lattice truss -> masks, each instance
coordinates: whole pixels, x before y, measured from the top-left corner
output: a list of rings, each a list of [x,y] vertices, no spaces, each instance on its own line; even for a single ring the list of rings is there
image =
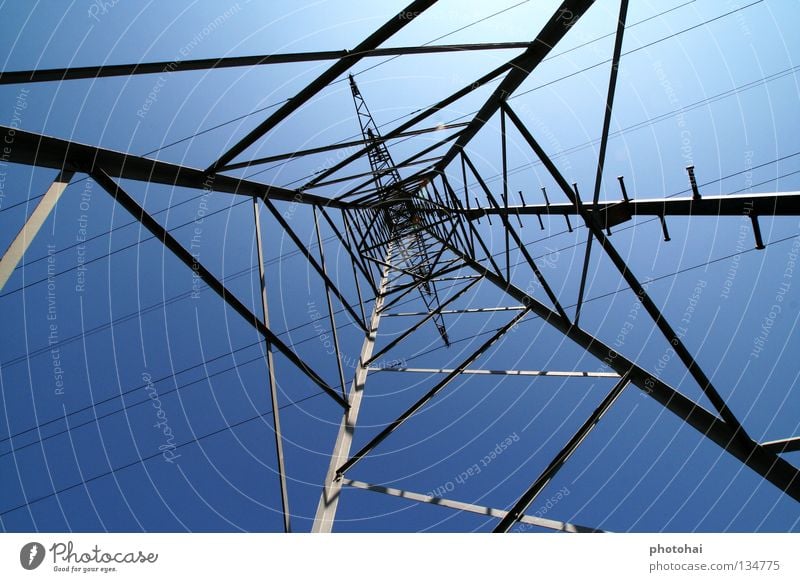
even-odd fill
[[[258,341],[265,372],[252,390],[270,398],[259,416],[275,439],[259,438],[260,447],[273,446],[269,472],[254,466],[259,489],[274,491],[283,530],[331,531],[345,508],[344,528],[377,528],[368,518],[407,509],[438,511],[443,523],[466,528],[602,531],[602,523],[574,523],[566,500],[547,511],[557,491],[581,506],[602,502],[591,493],[602,487],[593,458],[580,454],[590,441],[612,448],[644,437],[626,423],[624,415],[643,415],[645,424],[666,427],[661,452],[680,462],[699,447],[723,466],[720,474],[757,476],[754,495],[777,495],[781,503],[800,500],[800,479],[790,454],[800,449],[800,439],[791,433],[764,440],[746,420],[760,401],[717,382],[709,359],[698,356],[704,335],[687,329],[687,300],[655,295],[635,259],[642,246],[676,245],[667,228],[676,224],[681,236],[702,245],[703,217],[717,217],[717,229],[748,227],[748,252],[762,253],[765,223],[800,214],[800,193],[790,192],[705,194],[690,165],[686,192],[646,198],[622,178],[608,180],[606,166],[629,1],[614,2],[616,25],[605,90],[596,110],[603,126],[594,144],[593,180],[579,190],[539,127],[525,124],[529,114],[513,103],[516,92],[593,8],[591,0],[564,0],[529,42],[381,47],[403,28],[424,17],[434,0],[416,0],[349,51],[327,51],[2,73],[1,84],[84,80],[235,67],[266,67],[286,62],[333,63],[202,170],[4,126],[1,133],[14,140],[5,161],[58,172],[2,258],[0,285],[13,284],[15,270],[71,182],[87,175],[182,264],[167,271],[191,273],[209,305],[225,306]],[[361,62],[380,57],[515,49],[514,57],[387,130],[369,110],[369,90],[349,76],[350,124],[360,139],[265,156],[252,154],[269,135]],[[161,185],[189,190],[196,196],[252,200],[250,218],[230,227],[255,239],[256,292],[235,288],[140,201],[145,188]],[[275,314],[272,298],[282,284],[267,269],[277,242],[302,259],[309,282],[323,290],[324,301],[314,307],[320,337],[302,347]],[[333,154],[338,158],[298,187],[281,187],[243,176],[275,162]],[[300,391],[311,388],[327,403],[282,427],[282,411]],[[593,280],[611,281],[611,295],[625,297],[628,313],[588,305]],[[319,446],[295,479],[288,468],[300,433],[315,434]],[[515,179],[508,162],[510,147],[526,153],[539,170]],[[616,462],[633,483],[647,477],[652,447],[639,460]],[[575,237],[578,260],[560,262],[553,232]],[[479,110],[452,122],[441,123],[465,98],[479,99]],[[301,506],[314,496],[315,511],[293,510],[295,489]],[[487,179],[485,165],[499,166],[499,180]],[[483,520],[447,522],[451,513]],[[398,160],[394,143],[414,152]],[[415,368],[408,359],[413,352],[425,363]],[[550,400],[563,402],[555,413],[548,408]],[[664,373],[664,360],[680,372]],[[524,190],[513,188],[514,179],[525,181]]]

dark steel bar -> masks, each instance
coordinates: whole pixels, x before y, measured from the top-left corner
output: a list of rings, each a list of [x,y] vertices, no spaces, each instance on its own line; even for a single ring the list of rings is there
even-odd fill
[[[558,471],[568,460],[621,394],[630,381],[630,372],[626,372],[615,385],[590,416],[540,475],[512,507],[507,514],[494,529],[495,534],[508,532],[527,510],[535,499],[550,482]]]
[[[283,443],[280,419],[280,408],[278,398],[272,346],[269,340],[265,339],[265,343],[270,397],[273,415],[273,423],[281,498],[284,533],[291,533],[291,528],[288,492],[283,447]],[[269,328],[270,324],[262,241],[258,199],[254,197],[253,202],[254,219],[261,298],[261,302],[264,325]]]
[[[598,204],[601,186],[614,100],[620,59],[628,6],[628,0],[621,0],[611,67],[598,159],[593,194],[593,209]],[[592,231],[588,228],[587,239],[576,308],[575,317],[576,326],[579,322],[583,302],[586,282],[591,254],[593,240]]]
[[[662,214],[658,216],[660,221],[665,242],[669,242],[671,240],[669,234],[666,221],[664,215]]]
[[[792,438],[776,440],[762,443],[761,445],[764,449],[777,454],[791,452],[800,451],[800,437],[792,437]]]
[[[753,230],[755,242],[755,249],[762,250],[766,248],[764,244],[759,223],[758,217],[755,213],[751,213],[750,217]]]
[[[31,70],[25,71],[8,71],[0,73],[0,85],[114,77],[153,74],[161,74],[190,71],[267,65],[344,59],[350,57],[362,58],[477,51],[526,49],[530,46],[530,42],[474,43],[377,48],[361,51],[344,49],[323,51],[199,59],[166,61],[157,62]]]
[[[604,229],[607,225],[614,226],[626,221],[635,216],[744,216],[751,210],[754,214],[769,216],[800,216],[800,192],[796,191],[786,192],[735,194],[715,196],[705,196],[698,201],[688,197],[676,198],[640,199],[636,200],[611,202],[599,202],[595,211],[589,204],[583,208],[588,213],[597,215],[597,221]],[[474,220],[481,216],[517,212],[521,215],[561,215],[566,216],[575,212],[575,204],[565,203],[537,204],[511,207],[507,210],[491,207],[473,208],[463,212],[465,217]]]
[[[507,210],[509,206],[508,191],[508,176],[507,153],[506,118],[505,111],[501,108],[501,155],[502,175],[503,191],[502,193],[503,207]],[[510,245],[509,224],[507,220],[504,224],[505,237],[506,278],[511,280]],[[476,170],[473,167],[473,172]]]
[[[334,347],[335,356],[336,358],[342,398],[346,400],[345,388],[346,384],[343,366],[339,344],[338,334],[333,306],[329,288],[326,284],[325,289],[326,300]],[[321,269],[327,274],[323,241],[319,224],[316,207],[312,209],[316,234],[319,250]]]
[[[624,181],[624,176],[621,175],[616,177],[618,181],[623,199],[626,203],[630,201],[627,193],[626,187]]]
[[[270,199],[341,208],[348,208],[349,204],[298,191],[223,175],[208,177],[202,170],[151,159],[135,155],[69,141],[4,126],[0,126],[0,141],[9,140],[14,144],[4,161],[31,166],[73,171],[90,174],[100,169],[111,177],[181,187]]]
[[[464,188],[464,199],[465,197],[467,211],[470,211],[470,206],[468,186],[466,172],[466,165],[462,155],[461,162],[462,177]],[[470,231],[470,240],[471,244],[470,246],[471,254],[474,255],[475,253],[474,236],[472,231]],[[442,176],[442,180],[446,181],[445,174],[443,171]],[[452,196],[456,198],[454,189],[452,191]]]
[[[692,165],[688,165],[686,169],[689,179],[690,185],[692,192],[692,196],[694,200],[700,200],[701,198],[698,187],[694,171],[695,167]]]
[[[588,271],[591,255],[591,250],[593,239],[592,231],[587,229],[587,239],[579,286],[579,290],[576,305],[574,321],[577,326],[580,320],[581,309],[583,302]]]
[[[484,353],[501,337],[506,333],[517,323],[528,314],[529,309],[527,308],[518,314],[502,327],[477,349],[464,360],[454,371],[449,374],[397,418],[388,425],[377,435],[365,445],[346,462],[337,469],[337,476],[341,476],[400,426],[428,402],[474,361]]]
[[[628,0],[621,0],[612,59],[602,131],[592,200],[594,205],[598,203],[602,181],[602,175],[604,167],[614,101],[620,60],[628,7]]]
[[[306,103],[318,93],[363,58],[363,53],[374,49],[407,25],[436,2],[436,0],[414,0],[397,14],[363,41],[349,54],[338,61],[283,105],[232,147],[207,169],[206,173],[211,174],[217,172],[273,128]]]
[[[153,235],[165,245],[180,260],[197,274],[205,283],[246,321],[252,325],[273,345],[299,369],[338,403],[347,409],[347,403],[306,363],[300,358],[233,294],[206,268],[201,264],[162,226],[153,218],[102,169],[98,168],[92,171],[91,177]]]

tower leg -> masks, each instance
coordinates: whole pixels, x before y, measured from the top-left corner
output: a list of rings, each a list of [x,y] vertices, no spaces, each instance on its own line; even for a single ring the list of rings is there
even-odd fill
[[[371,317],[368,332],[363,343],[358,363],[349,395],[350,408],[345,411],[337,436],[312,527],[312,533],[331,533],[342,487],[342,480],[336,478],[337,469],[349,458],[355,429],[368,373],[368,363],[372,357],[386,291],[389,279],[388,274],[389,269],[385,266]],[[386,263],[390,263],[389,257]]]

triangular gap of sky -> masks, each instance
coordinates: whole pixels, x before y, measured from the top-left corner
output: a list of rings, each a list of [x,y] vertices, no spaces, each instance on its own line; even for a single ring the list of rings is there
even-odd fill
[[[0,351],[0,482],[5,493],[0,522],[4,531],[278,531],[282,524],[263,342],[253,329],[201,283],[95,183],[78,174],[0,295],[5,330]],[[798,190],[797,36],[790,30],[799,9],[790,3],[721,4],[709,0],[631,3],[600,200],[619,200],[618,174],[634,199],[687,195],[686,165],[694,164],[703,195]],[[737,217],[667,218],[671,241],[664,243],[659,221],[640,217],[612,229],[611,241],[671,323],[684,327],[687,346],[756,441],[797,436],[797,295],[791,270],[797,249],[798,218],[759,219],[767,249],[755,251],[751,221]],[[790,531],[799,528],[795,503],[631,385],[531,508],[531,514],[612,531]],[[353,479],[505,509],[525,490],[610,389],[614,379],[466,375],[453,383],[353,469]],[[401,2],[295,3],[290,10],[242,0],[229,3],[56,7],[56,3],[2,5],[3,71],[351,48],[405,5]],[[331,64],[321,62],[125,78],[0,86],[2,124],[136,154],[146,153],[258,109],[265,110],[149,155],[202,169]],[[588,11],[549,58],[524,82],[510,104],[585,200],[592,193],[618,2],[602,0]],[[124,188],[203,261],[256,313],[260,313],[251,200],[123,180]],[[426,55],[363,60],[353,68],[360,88],[382,132],[482,75],[520,51]],[[324,286],[271,215],[261,208],[272,327],[338,389]],[[283,356],[275,354],[292,516],[298,531],[310,529],[341,410]],[[603,251],[594,244],[581,325],[618,349],[705,407],[712,407],[659,334]],[[436,43],[531,41],[558,3],[440,2],[387,42],[386,46],[420,45],[509,8]],[[370,492],[344,489],[336,531],[490,531],[496,520]],[[239,156],[241,160],[359,138],[359,128],[345,76]],[[483,369],[599,370],[601,363],[531,314],[471,366]],[[561,217],[512,221],[567,312],[574,314],[587,231],[571,216],[572,233]],[[446,349],[430,321],[385,357],[411,367],[452,369],[516,313],[446,315],[452,347]],[[362,445],[443,376],[384,371],[370,373],[355,446]],[[0,201],[0,244],[7,246],[56,172],[5,163]],[[510,203],[543,203],[542,185],[555,203],[567,200],[515,129],[508,127]],[[499,115],[493,116],[467,151],[496,198],[502,192]],[[295,188],[337,157],[328,153],[232,173]],[[351,265],[328,224],[321,222],[328,271],[354,306],[356,293]],[[351,382],[363,337],[337,299],[333,300],[346,379]],[[420,125],[469,120],[497,84],[488,84]],[[517,305],[513,299],[486,281],[452,304],[453,309]],[[305,246],[318,257],[311,209],[276,202]],[[503,267],[506,242],[498,223],[474,225]],[[396,162],[441,138],[435,133],[389,147]],[[524,290],[534,278],[519,250],[511,250],[512,281]],[[412,318],[384,317],[377,346],[386,345]],[[319,188],[321,195],[337,196],[360,180]],[[446,173],[457,192],[465,188],[457,162]],[[420,311],[421,299],[411,296],[393,311]],[[453,280],[439,284],[443,301],[462,288]],[[779,313],[770,307],[786,281],[790,282]],[[474,178],[467,179],[470,196],[487,202]],[[348,168],[353,174],[369,171],[364,159]],[[361,273],[357,276],[366,300],[373,298]],[[540,288],[533,296],[551,305]]]

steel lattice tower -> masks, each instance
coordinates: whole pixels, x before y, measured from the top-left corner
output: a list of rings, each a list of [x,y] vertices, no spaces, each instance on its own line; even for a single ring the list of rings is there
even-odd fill
[[[266,65],[274,63],[331,60],[335,63],[204,169],[193,168],[6,127],[1,130],[15,139],[9,162],[59,171],[57,176],[0,262],[0,285],[4,285],[73,176],[86,173],[263,337],[267,356],[284,529],[290,531],[290,488],[287,483],[273,351],[281,355],[341,408],[342,413],[312,531],[332,531],[343,488],[358,489],[496,518],[495,532],[506,532],[520,522],[558,531],[598,531],[592,524],[581,525],[530,515],[527,511],[625,390],[637,389],[698,434],[794,500],[800,501],[800,473],[783,454],[800,450],[800,437],[757,443],[687,346],[683,337],[612,242],[612,230],[643,217],[658,218],[668,241],[667,219],[687,216],[750,217],[757,248],[764,248],[758,217],[800,216],[800,193],[790,192],[705,196],[689,167],[690,196],[639,200],[619,178],[620,199],[603,202],[600,195],[629,1],[621,0],[604,107],[595,181],[583,199],[508,100],[592,6],[592,0],[564,0],[531,42],[379,48],[385,41],[435,4],[435,0],[416,0],[350,51],[233,57],[175,62],[168,72]],[[461,376],[483,374],[611,379],[614,383],[597,406],[510,507],[500,509],[349,478],[351,470]],[[293,190],[232,175],[235,170],[345,147],[338,144],[261,158],[246,158],[249,148],[363,59],[375,56],[500,49],[522,49],[522,53],[385,133],[380,131],[352,75],[349,80],[362,140],[346,145],[356,151]],[[262,303],[257,310],[243,302],[121,186],[120,180],[176,186],[253,199]],[[265,207],[324,286],[338,364],[338,382],[330,382],[271,328],[259,215]],[[380,359],[411,336],[436,330],[446,346],[450,346],[445,314],[469,311],[496,314],[503,322],[488,338],[453,366],[424,370],[395,365],[384,373],[428,374],[431,380],[424,393],[357,449],[354,445],[364,394]],[[608,261],[707,400],[709,409],[579,325],[592,252]],[[536,318],[594,359],[603,370],[480,370],[472,365],[525,318]],[[519,233],[524,221],[563,218],[572,231],[571,215],[587,230],[586,249],[574,312],[546,277],[541,261]],[[543,202],[512,204],[508,191],[507,134],[513,130],[537,157],[558,189],[557,198],[543,190]],[[0,84],[164,73],[164,62],[2,73]],[[503,144],[496,153],[503,168],[503,192],[492,192],[470,154],[469,145],[490,120],[499,117]],[[328,272],[319,225],[327,224],[351,266],[358,298],[349,297]],[[421,128],[433,115],[493,81],[498,81],[475,115],[466,122]],[[333,302],[337,301],[364,336],[352,378],[343,369]],[[380,348],[380,321],[405,299],[416,294],[423,304],[416,321]],[[311,206],[321,255],[311,252],[276,206],[277,201]],[[513,306],[451,309],[461,297],[468,296],[479,284],[515,301]],[[391,141],[435,132],[447,135],[398,163],[389,152]],[[534,283],[525,289],[511,274],[512,245]],[[346,179],[360,183],[334,198],[316,193],[324,186]],[[504,241],[504,253],[493,253],[479,224],[483,219]],[[369,163],[370,172],[347,176],[345,169],[357,161]],[[446,297],[436,288],[443,281],[455,282],[457,290]],[[464,192],[454,183],[453,176],[463,179]],[[421,166],[403,178],[400,170]],[[374,299],[370,315],[364,309]]]

